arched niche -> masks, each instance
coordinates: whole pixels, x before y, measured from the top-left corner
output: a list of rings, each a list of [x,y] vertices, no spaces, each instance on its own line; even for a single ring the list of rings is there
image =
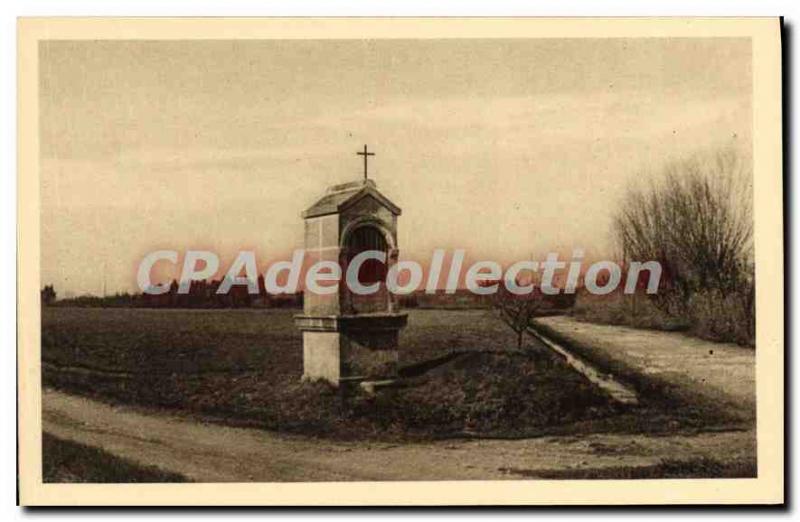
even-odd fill
[[[358,273],[358,280],[362,285],[367,286],[378,284],[380,289],[376,292],[368,295],[360,295],[355,293],[345,284],[340,294],[342,309],[347,314],[363,314],[389,312],[392,308],[392,298],[386,287],[386,278],[388,271],[396,256],[394,245],[394,239],[388,229],[378,222],[369,220],[354,223],[343,232],[341,244],[341,260],[343,272],[346,274],[352,260],[359,254],[366,251],[376,251],[383,252],[387,258],[385,263],[370,258],[362,263]]]

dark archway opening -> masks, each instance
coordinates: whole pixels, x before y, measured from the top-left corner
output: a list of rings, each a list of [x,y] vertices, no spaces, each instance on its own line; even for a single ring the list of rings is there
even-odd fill
[[[358,281],[363,285],[371,285],[378,282],[380,286],[378,292],[368,295],[358,295],[347,290],[351,311],[355,313],[370,313],[388,310],[388,298],[385,281],[388,270],[386,264],[374,259],[368,259],[362,263],[358,275]],[[384,253],[388,256],[388,244],[382,232],[377,227],[366,225],[357,228],[351,232],[346,242],[347,256],[347,267],[354,257],[360,253],[367,251],[379,251]]]

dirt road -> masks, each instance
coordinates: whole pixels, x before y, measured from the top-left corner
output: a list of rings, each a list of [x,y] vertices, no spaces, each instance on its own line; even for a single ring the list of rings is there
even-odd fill
[[[582,437],[549,437],[520,440],[454,440],[419,444],[357,443],[335,442],[282,435],[255,429],[233,428],[147,410],[118,407],[46,389],[43,396],[43,429],[60,438],[94,446],[131,461],[178,473],[191,480],[207,482],[260,481],[424,480],[451,479],[517,479],[536,475],[537,470],[568,470],[625,466],[644,466],[656,464],[663,459],[688,459],[705,456],[715,458],[722,454],[731,459],[745,459],[754,454],[754,434],[749,432],[708,433],[689,436],[652,437],[624,435],[593,435]]]
[[[620,363],[638,373],[654,378],[691,393],[700,395],[718,404],[724,402],[727,408],[734,408],[745,418],[755,419],[755,350],[728,343],[714,343],[675,332],[665,332],[596,324],[577,321],[567,316],[556,316],[537,319],[539,323],[571,341],[580,343],[604,359]]]

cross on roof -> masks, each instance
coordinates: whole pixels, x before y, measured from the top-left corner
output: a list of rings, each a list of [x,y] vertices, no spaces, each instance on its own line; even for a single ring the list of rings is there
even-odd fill
[[[375,156],[375,152],[368,152],[367,147],[365,143],[363,152],[360,151],[356,154],[364,157],[364,179],[366,182],[367,178],[367,173],[368,157],[371,156]]]

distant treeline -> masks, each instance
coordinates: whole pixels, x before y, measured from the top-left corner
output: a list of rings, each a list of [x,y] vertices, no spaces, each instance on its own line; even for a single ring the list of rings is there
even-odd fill
[[[209,309],[218,308],[286,308],[303,309],[303,293],[287,294],[271,294],[267,292],[260,277],[258,294],[249,294],[246,286],[242,285],[233,286],[227,294],[217,294],[221,281],[193,281],[187,294],[178,293],[179,283],[175,280],[170,284],[169,291],[161,295],[153,295],[138,293],[118,293],[104,297],[94,296],[82,296],[63,299],[57,299],[55,290],[49,284],[42,292],[42,304],[48,306],[92,307],[189,308]],[[466,289],[458,289],[455,293],[448,294],[441,291],[430,295],[422,291],[398,298],[402,308],[438,309],[488,309],[492,307],[491,296],[475,294]],[[547,302],[547,310],[561,310],[572,307],[574,303],[574,295],[559,294],[552,296],[539,295]]]
[[[56,300],[52,286],[47,286],[47,300],[43,291],[42,304],[53,306],[96,307],[183,308],[213,309],[221,308],[303,308],[303,292],[292,294],[270,294],[265,290],[263,278],[258,280],[259,294],[250,294],[246,286],[240,285],[231,287],[227,293],[219,294],[217,291],[222,282],[217,280],[209,281],[192,281],[188,293],[178,293],[179,283],[173,279],[166,293],[159,295],[125,292],[103,297],[95,296],[82,296]]]

